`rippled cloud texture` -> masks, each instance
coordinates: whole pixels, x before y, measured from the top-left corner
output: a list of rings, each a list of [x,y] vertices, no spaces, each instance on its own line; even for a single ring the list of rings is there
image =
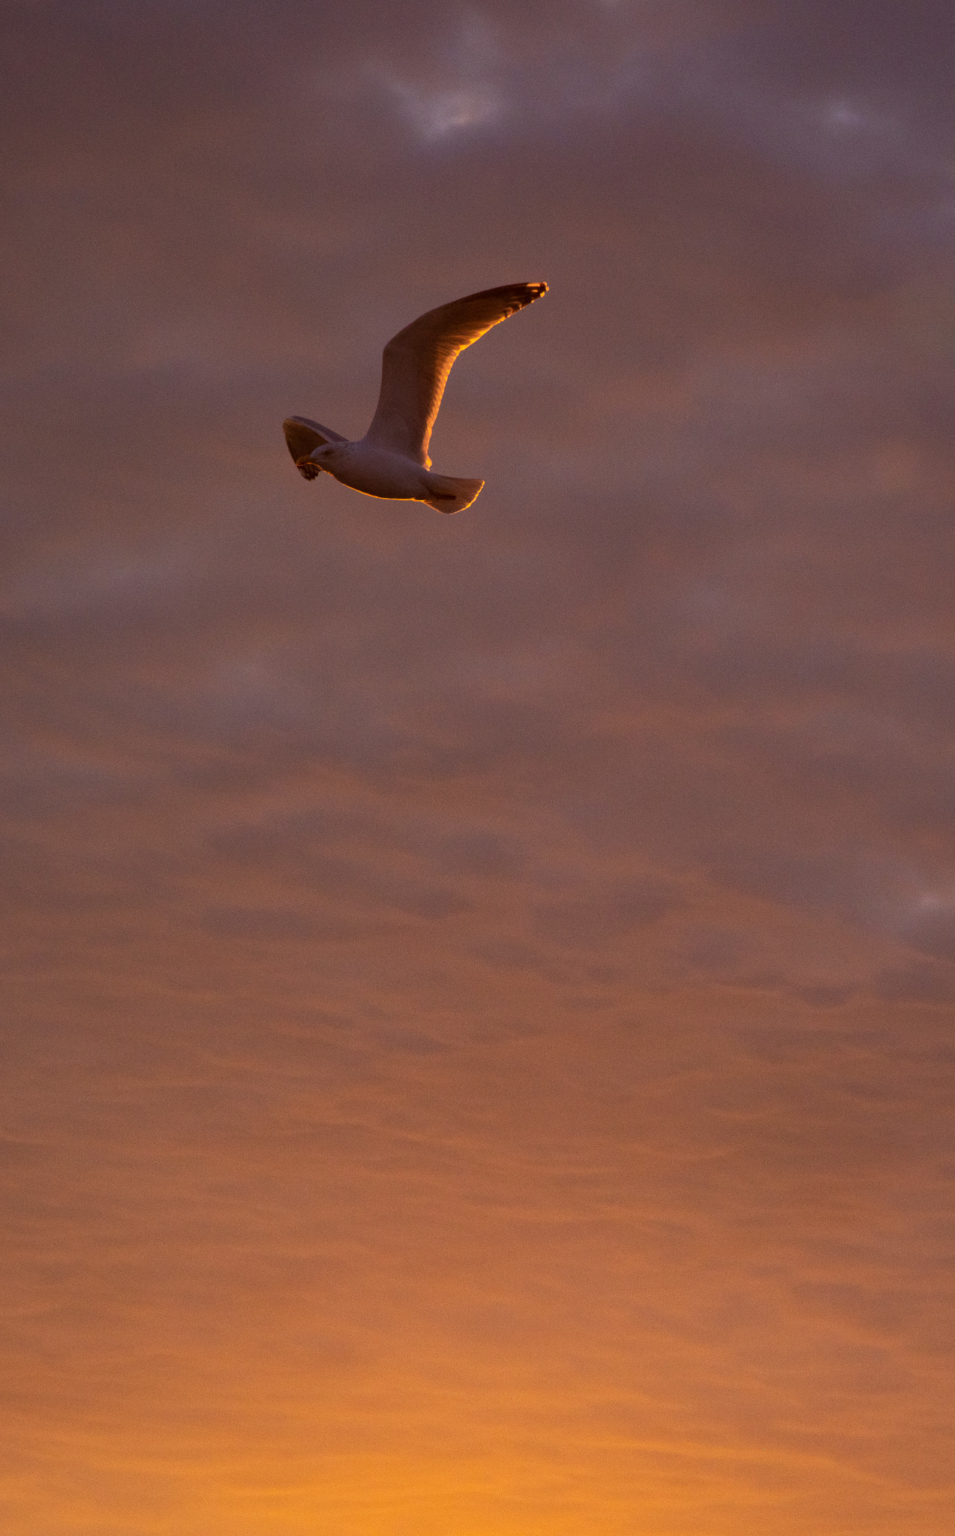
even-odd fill
[[[615,0],[236,4],[11,1],[6,14],[2,565],[4,985],[2,1530],[17,1536],[934,1536],[952,1519],[952,1022],[955,1015],[955,22],[950,5],[919,0]],[[552,292],[466,353],[453,374],[431,449],[438,470],[488,481],[478,505],[451,519],[296,477],[279,426],[294,411],[359,436],[371,417],[383,340],[424,309],[485,286],[542,278]]]

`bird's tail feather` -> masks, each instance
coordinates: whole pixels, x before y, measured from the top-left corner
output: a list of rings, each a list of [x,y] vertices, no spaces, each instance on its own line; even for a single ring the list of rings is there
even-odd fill
[[[479,479],[457,478],[430,473],[428,480],[432,495],[421,498],[426,504],[443,513],[451,514],[469,507],[477,498],[486,483]]]

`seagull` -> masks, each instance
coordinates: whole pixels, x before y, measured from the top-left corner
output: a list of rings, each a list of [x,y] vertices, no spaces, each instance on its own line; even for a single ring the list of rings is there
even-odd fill
[[[287,445],[298,470],[309,481],[324,472],[361,493],[378,498],[421,501],[443,513],[455,513],[473,504],[485,484],[484,480],[456,478],[432,473],[428,445],[450,370],[457,356],[494,326],[547,293],[547,283],[515,283],[472,294],[429,311],[398,332],[384,347],[381,388],[376,412],[364,437],[354,442],[308,418],[292,416],[283,423]]]

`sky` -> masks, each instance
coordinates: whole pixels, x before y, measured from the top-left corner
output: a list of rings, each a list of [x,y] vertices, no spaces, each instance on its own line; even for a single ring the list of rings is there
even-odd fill
[[[254,0],[8,0],[3,16],[2,491],[2,993],[0,1525],[6,1536],[938,1536],[955,1518],[952,1433],[955,936],[955,12],[945,0]],[[487,480],[478,503],[452,519],[296,475],[281,434],[283,417],[303,413],[358,438],[374,411],[383,341],[424,310],[484,287],[542,279],[551,291],[457,361],[430,447],[436,471]]]

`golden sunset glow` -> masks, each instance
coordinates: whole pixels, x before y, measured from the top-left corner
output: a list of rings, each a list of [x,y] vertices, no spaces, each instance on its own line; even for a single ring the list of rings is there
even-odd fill
[[[772,3],[606,0],[273,4],[14,1],[4,16],[4,285],[2,988],[0,1536],[940,1536],[953,1527],[952,1367],[953,1021],[955,1017],[955,248],[951,14],[929,0]],[[429,450],[437,474],[486,483],[478,501],[453,517],[296,474],[281,425],[298,414],[355,439],[373,417],[383,343],[416,316],[464,294],[546,278],[547,299],[495,326],[453,368]]]

